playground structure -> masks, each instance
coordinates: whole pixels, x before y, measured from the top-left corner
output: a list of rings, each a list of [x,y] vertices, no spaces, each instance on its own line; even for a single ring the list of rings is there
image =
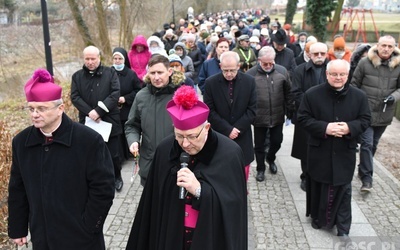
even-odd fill
[[[335,36],[339,30],[340,22],[345,19],[346,23],[343,26],[343,36],[347,41],[349,36],[352,36],[353,39],[349,39],[354,43],[355,48],[359,42],[368,43],[366,32],[366,26],[365,15],[369,13],[373,24],[374,32],[376,36],[376,40],[379,40],[379,34],[375,22],[373,15],[372,10],[362,9],[344,8],[341,13],[340,20],[336,26],[332,35]],[[354,25],[358,27],[352,27],[354,22],[356,24]],[[354,38],[354,31],[356,31],[356,34]]]

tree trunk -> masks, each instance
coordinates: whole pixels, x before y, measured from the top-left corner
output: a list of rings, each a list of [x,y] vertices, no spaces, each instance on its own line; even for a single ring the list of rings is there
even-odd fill
[[[106,14],[103,8],[102,0],[95,0],[95,4],[97,20],[98,24],[99,32],[100,45],[99,46],[101,50],[103,53],[103,57],[107,58],[111,58],[111,47],[108,35],[108,29],[106,19]]]
[[[82,16],[77,3],[75,0],[68,0],[68,3],[74,20],[77,26],[78,30],[85,45],[85,46],[94,45],[94,43],[90,35],[89,30]]]
[[[336,8],[334,16],[329,28],[330,31],[332,32],[332,36],[336,35],[337,34],[333,34],[335,31],[335,30],[338,31],[340,30],[340,25],[341,13],[344,2],[344,0],[338,0],[338,4]]]
[[[295,15],[297,8],[297,6],[298,0],[288,0],[286,8],[285,24],[292,24],[294,15]]]

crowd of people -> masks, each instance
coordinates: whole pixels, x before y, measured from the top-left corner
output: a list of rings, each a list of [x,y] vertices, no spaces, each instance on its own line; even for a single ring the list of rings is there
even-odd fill
[[[247,249],[247,187],[251,161],[256,160],[256,181],[265,182],[266,162],[272,175],[277,173],[276,155],[283,140],[283,127],[288,118],[294,125],[292,156],[301,161],[300,188],[307,193],[307,214],[314,229],[336,227],[338,236],[348,237],[351,224],[351,183],[356,164],[357,143],[361,145],[358,169],[362,192],[369,192],[373,186],[373,158],[380,138],[394,116],[395,102],[400,100],[400,52],[393,37],[386,35],[381,37],[376,45],[362,44],[353,51],[346,47],[345,38],[339,35],[334,38],[332,47],[303,31],[294,34],[291,24],[283,24],[258,11],[236,11],[202,15],[190,19],[180,19],[178,23],[165,23],[162,29],[147,38],[140,34],[135,37],[129,49],[115,48],[112,55],[113,66],[109,67],[100,62],[100,49],[90,45],[83,50],[83,67],[72,75],[70,100],[78,110],[80,124],[107,122],[112,126],[107,139],[73,121],[64,114],[60,88],[45,69],[36,71],[25,86],[27,106],[33,124],[13,139],[13,160],[9,188],[9,235],[17,245],[27,244],[28,225],[35,249],[104,249],[103,225],[115,193],[122,189],[121,164],[133,155],[138,157],[140,181],[144,188],[126,249]]]

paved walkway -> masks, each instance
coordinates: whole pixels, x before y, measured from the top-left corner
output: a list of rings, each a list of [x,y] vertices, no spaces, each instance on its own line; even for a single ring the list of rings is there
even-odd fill
[[[264,182],[256,182],[254,177],[256,172],[253,162],[249,180],[248,212],[249,216],[249,250],[260,249],[344,249],[336,236],[336,230],[313,229],[310,224],[310,219],[305,216],[305,193],[299,188],[300,162],[290,156],[294,125],[284,127],[284,141],[277,157],[278,172],[275,176],[268,173]],[[400,249],[400,184],[379,162],[375,162],[374,187],[370,194],[360,194],[359,189],[361,184],[357,177],[353,177],[353,197],[352,201],[353,219],[350,235],[354,249]],[[125,183],[121,192],[117,193],[112,207],[104,227],[107,249],[112,250],[125,249],[131,226],[142,190],[138,176],[131,184],[130,179],[134,161],[128,161],[123,167],[123,178]]]

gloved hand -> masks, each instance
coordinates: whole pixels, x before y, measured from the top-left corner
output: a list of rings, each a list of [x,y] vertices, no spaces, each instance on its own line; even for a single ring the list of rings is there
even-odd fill
[[[384,99],[384,101],[387,105],[391,105],[395,102],[395,98],[391,95],[387,97]]]

